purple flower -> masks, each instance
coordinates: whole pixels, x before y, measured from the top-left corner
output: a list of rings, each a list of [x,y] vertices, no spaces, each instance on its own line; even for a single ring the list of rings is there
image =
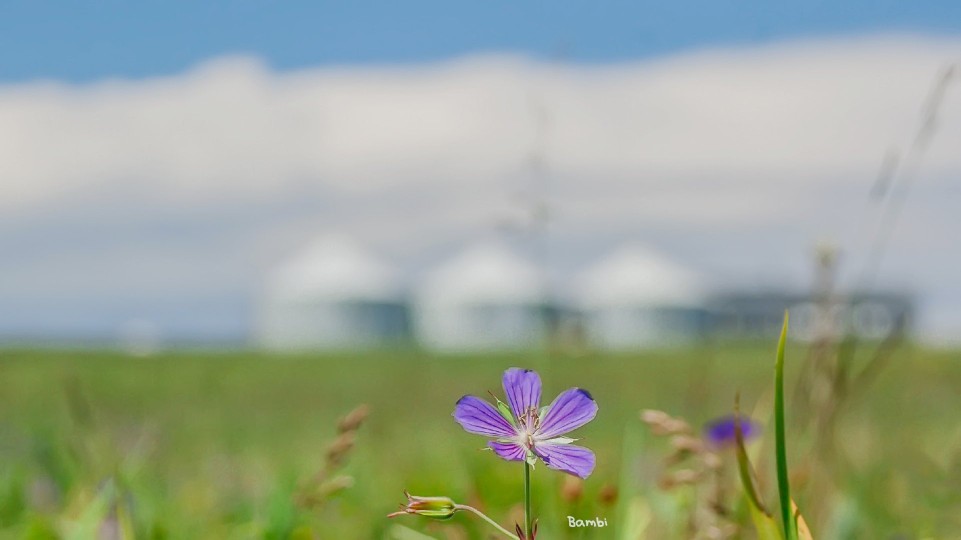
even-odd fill
[[[733,415],[728,415],[713,420],[707,423],[704,428],[704,436],[706,440],[715,446],[721,447],[730,445],[735,443],[736,423],[737,417]],[[759,434],[760,430],[760,426],[752,421],[748,417],[741,416],[740,421],[742,433],[745,440],[749,440]]]
[[[457,402],[453,417],[468,432],[494,438],[487,445],[503,459],[511,461],[526,461],[533,465],[539,457],[550,468],[584,478],[591,474],[595,465],[595,456],[590,449],[570,444],[576,440],[562,436],[593,420],[599,408],[590,393],[581,388],[571,388],[562,393],[547,407],[540,408],[542,386],[538,374],[531,370],[512,368],[503,373],[503,386],[509,406],[497,399],[497,408],[479,397],[466,395]]]

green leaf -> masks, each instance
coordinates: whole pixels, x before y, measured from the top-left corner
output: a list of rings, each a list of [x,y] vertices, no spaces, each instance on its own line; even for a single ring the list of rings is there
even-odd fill
[[[783,379],[784,355],[789,318],[786,310],[777,349],[775,372],[775,424],[776,458],[779,498],[785,537],[789,540],[797,540],[797,525],[792,516],[791,500],[787,462],[785,413]]]
[[[780,527],[774,517],[764,512],[752,504],[748,504],[752,520],[754,524],[758,540],[783,540],[784,538],[781,532]]]
[[[108,515],[111,505],[115,501],[116,491],[115,483],[111,480],[103,485],[97,493],[82,509],[76,520],[66,523],[64,538],[68,540],[85,540],[91,538],[96,538],[101,525]]]
[[[495,397],[496,407],[501,416],[505,418],[512,426],[512,427],[517,428],[516,420],[513,415],[513,413],[508,405]]]
[[[559,444],[564,445],[573,443],[577,441],[578,439],[567,437],[557,437],[548,440],[547,442],[554,444]]]

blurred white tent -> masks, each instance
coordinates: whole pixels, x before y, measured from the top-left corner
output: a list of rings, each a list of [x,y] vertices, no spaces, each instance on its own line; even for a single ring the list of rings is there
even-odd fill
[[[577,282],[575,302],[583,315],[587,338],[593,346],[606,349],[631,349],[671,345],[692,341],[701,336],[706,329],[707,317],[704,305],[704,292],[696,276],[684,267],[643,246],[633,245],[619,249],[584,272]]]
[[[542,279],[535,267],[499,243],[486,243],[471,248],[443,264],[429,273],[415,294],[413,312],[418,340],[426,347],[445,351],[508,350],[535,347],[542,344],[546,333],[545,317],[546,301]]]
[[[263,302],[260,335],[263,346],[275,349],[353,348],[383,345],[408,338],[408,329],[406,307],[394,274],[388,265],[346,237],[330,235],[322,238],[288,261],[284,262],[269,276]]]

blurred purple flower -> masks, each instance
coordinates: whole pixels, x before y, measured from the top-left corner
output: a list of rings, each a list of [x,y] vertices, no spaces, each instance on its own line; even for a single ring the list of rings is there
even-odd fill
[[[542,386],[538,374],[531,370],[512,368],[503,373],[503,387],[510,407],[497,399],[497,408],[479,397],[466,395],[457,402],[453,417],[468,432],[495,438],[487,445],[503,459],[511,461],[526,461],[532,465],[539,458],[550,468],[584,478],[591,474],[595,465],[595,456],[590,449],[570,444],[576,440],[562,436],[584,425],[595,417],[598,407],[590,393],[583,389],[573,388],[564,391],[547,407],[539,409]]]
[[[734,415],[729,415],[714,419],[706,424],[704,428],[704,438],[710,443],[715,446],[725,446],[734,444],[736,439],[736,424],[738,417]],[[741,416],[740,421],[742,433],[745,441],[757,436],[760,432],[760,426],[746,417]]]

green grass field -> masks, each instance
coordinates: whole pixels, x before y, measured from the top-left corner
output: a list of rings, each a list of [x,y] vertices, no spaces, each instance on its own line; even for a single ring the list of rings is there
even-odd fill
[[[438,357],[415,351],[278,356],[250,353],[176,352],[143,359],[92,351],[0,351],[0,530],[9,538],[277,538],[384,539],[449,538],[492,538],[491,530],[471,516],[459,514],[447,522],[433,522],[419,516],[383,517],[404,501],[403,490],[420,495],[443,495],[478,505],[508,528],[520,520],[523,468],[481,450],[486,439],[464,432],[450,417],[456,400],[466,393],[501,395],[500,376],[507,366],[533,367],[543,375],[546,400],[572,385],[590,389],[601,408],[596,420],[574,433],[597,454],[597,467],[578,496],[565,475],[539,465],[533,473],[535,514],[540,518],[540,539],[631,538],[646,524],[646,538],[688,538],[686,508],[693,496],[683,489],[664,493],[655,485],[668,449],[639,419],[640,409],[660,409],[696,424],[731,411],[735,393],[740,391],[744,411],[770,399],[774,344],[674,350],[630,355],[511,355]],[[830,509],[812,522],[817,538],[961,538],[961,354],[910,349],[899,351],[875,382],[841,409],[831,470],[811,458],[809,433],[800,426],[788,432],[789,460],[829,474],[831,489],[806,480],[801,470],[793,491],[802,509],[820,504]],[[305,504],[300,496],[324,464],[328,447],[337,436],[336,420],[361,403],[371,410],[339,475],[351,476],[353,485],[320,502]],[[758,465],[765,496],[774,501],[773,469],[762,444]],[[566,516],[607,518],[608,528],[569,529]],[[788,390],[807,354],[796,346],[788,350]],[[739,492],[732,480],[730,500],[738,508]]]

